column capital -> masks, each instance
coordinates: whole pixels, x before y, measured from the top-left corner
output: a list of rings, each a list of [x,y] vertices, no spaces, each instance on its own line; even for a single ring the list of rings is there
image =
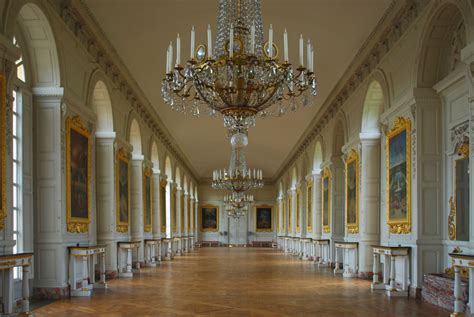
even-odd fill
[[[116,137],[116,133],[112,131],[99,131],[95,133],[95,136],[96,138],[101,140],[102,141],[107,141],[114,142]]]
[[[366,143],[371,143],[380,140],[381,134],[380,132],[361,132],[359,135],[359,139],[361,144]]]
[[[144,155],[140,154],[138,154],[132,153],[132,161],[144,161]]]
[[[161,178],[161,173],[159,168],[154,168],[153,166],[152,170],[154,175],[156,175]]]

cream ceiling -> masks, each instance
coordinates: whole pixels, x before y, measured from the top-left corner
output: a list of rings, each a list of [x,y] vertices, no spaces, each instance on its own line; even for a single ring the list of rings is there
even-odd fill
[[[216,31],[217,0],[84,0],[106,35],[150,101],[188,159],[200,178],[210,178],[213,169],[227,166],[230,154],[230,150],[221,118],[191,117],[172,111],[162,100],[160,94],[161,81],[165,70],[166,48],[170,41],[176,39],[176,33],[180,33],[182,40],[182,57],[188,57],[190,32],[192,24],[196,29],[196,43],[206,42],[205,32],[208,22]],[[315,47],[315,70],[318,77],[319,93],[312,108],[305,108],[281,118],[271,118],[257,121],[257,126],[250,130],[247,157],[249,166],[263,169],[265,178],[273,178],[320,107],[390,4],[392,0],[263,0],[263,18],[266,29],[272,22],[277,45],[281,44],[283,31],[286,26],[289,34],[290,60],[296,63],[299,33],[303,33],[305,38],[310,37]]]

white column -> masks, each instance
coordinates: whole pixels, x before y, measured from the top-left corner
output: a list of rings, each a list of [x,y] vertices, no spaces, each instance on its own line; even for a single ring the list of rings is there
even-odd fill
[[[29,300],[30,295],[29,294],[29,277],[30,279],[29,273],[30,267],[29,265],[25,265],[21,268],[23,269],[22,284],[22,307],[21,311],[24,313],[28,313],[30,311]]]
[[[313,217],[313,239],[321,239],[322,229],[322,214],[321,207],[322,209],[321,192],[321,176],[318,172],[318,174],[313,174],[313,213],[312,211]]]
[[[184,191],[184,206],[181,207],[184,209],[184,214],[183,212],[184,217],[183,224],[184,228],[182,228],[182,235],[186,237],[189,235],[188,230],[188,220],[189,222],[188,215],[189,211],[188,210],[188,202],[189,196],[188,192]]]
[[[295,237],[296,235],[296,192],[296,188],[292,188],[289,192],[289,195],[291,195],[291,219],[292,226],[289,229],[291,233],[291,236]],[[296,245],[295,248],[296,250]]]
[[[359,272],[363,275],[368,275],[372,268],[373,256],[373,251],[371,246],[380,242],[380,150],[380,135],[376,134],[368,138],[363,139],[361,134],[360,176],[359,217],[359,234],[360,238],[359,243]]]
[[[153,239],[159,239],[161,236],[161,214],[160,216],[161,199],[165,199],[160,196],[161,190],[160,181],[161,181],[159,168],[155,167],[153,168],[152,183],[152,229]]]
[[[142,241],[137,251],[137,262],[144,263],[144,245],[143,241],[144,237],[144,222],[143,218],[144,214],[143,207],[143,155],[133,154],[131,164],[131,197],[130,201],[131,209],[131,237],[133,241]]]
[[[117,247],[115,231],[116,227],[116,212],[112,212],[116,209],[115,196],[115,152],[114,148],[115,136],[115,132],[96,132],[96,194],[97,224],[97,244],[106,245],[105,263],[107,271],[116,271],[117,267]]]
[[[334,242],[343,240],[345,229],[345,167],[343,162],[341,156],[335,156],[331,158],[332,163],[331,166],[331,203],[330,218],[331,238],[330,257],[331,261],[334,260],[334,256],[336,252]]]
[[[195,242],[199,241],[200,240],[198,235],[199,233],[200,224],[199,221],[200,219],[199,214],[200,212],[199,207],[199,203],[197,198],[196,197],[194,205],[195,204],[193,220],[194,226],[193,225],[194,230],[193,231],[195,238]]]
[[[173,210],[172,209],[172,199],[173,183],[171,179],[168,179],[166,187],[166,237],[171,239],[173,237],[172,218],[175,215],[172,215]]]

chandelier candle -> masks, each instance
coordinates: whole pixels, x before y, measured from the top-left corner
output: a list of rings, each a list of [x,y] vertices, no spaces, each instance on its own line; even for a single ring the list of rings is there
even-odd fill
[[[191,41],[190,52],[190,56],[191,60],[194,60],[195,58],[195,30],[193,25],[191,32]]]

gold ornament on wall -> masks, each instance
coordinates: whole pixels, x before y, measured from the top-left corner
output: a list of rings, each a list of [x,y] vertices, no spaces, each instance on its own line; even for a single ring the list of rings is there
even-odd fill
[[[324,233],[330,233],[331,211],[331,173],[329,168],[324,168],[322,175],[322,181],[321,179],[322,184],[321,189],[322,187],[322,225]]]
[[[451,196],[449,200],[449,205],[448,226],[448,236],[450,240],[456,240],[456,210],[455,201],[453,196]]]
[[[91,172],[90,162],[91,158],[90,143],[90,133],[83,125],[79,116],[66,118],[66,211],[67,215],[66,219],[67,227],[67,231],[71,233],[87,233],[90,222],[90,214]]]
[[[387,134],[386,139],[386,179],[387,201],[387,222],[390,233],[397,234],[407,234],[411,232],[411,138],[411,123],[408,118],[398,117],[395,121],[393,126]]]

